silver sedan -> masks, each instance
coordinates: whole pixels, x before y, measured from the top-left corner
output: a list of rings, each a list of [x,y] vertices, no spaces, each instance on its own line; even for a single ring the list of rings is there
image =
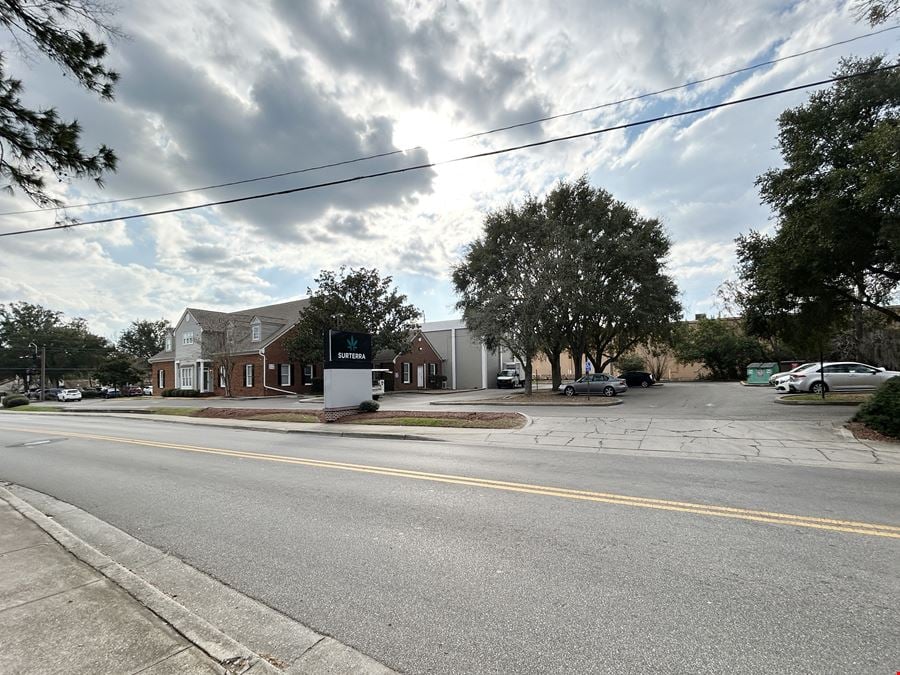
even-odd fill
[[[624,380],[602,373],[595,373],[586,375],[571,383],[565,383],[559,386],[558,390],[567,396],[574,396],[578,394],[591,394],[611,397],[627,391],[628,387]]]

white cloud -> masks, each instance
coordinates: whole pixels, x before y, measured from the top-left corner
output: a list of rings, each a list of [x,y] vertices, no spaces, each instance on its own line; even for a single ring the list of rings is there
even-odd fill
[[[111,44],[111,58],[124,75],[115,103],[99,102],[60,76],[55,66],[38,60],[21,73],[32,105],[57,105],[63,115],[80,118],[88,147],[105,141],[119,153],[120,168],[101,192],[89,184],[53,185],[71,203],[160,192],[298,168],[421,144],[425,151],[237,187],[69,212],[95,218],[291,187],[512,145],[530,139],[573,133],[817,79],[833,71],[839,54],[868,53],[897,45],[891,35],[791,61],[745,75],[511,132],[446,144],[439,141],[492,127],[636,95],[865,32],[842,4],[831,0],[695,3],[546,2],[494,3],[294,3],[276,0],[232,4],[167,2],[123,6],[118,19],[132,39]],[[445,316],[454,302],[448,276],[465,244],[478,235],[485,212],[580,175],[663,222],[675,243],[669,264],[684,293],[688,314],[714,303],[715,288],[732,273],[734,236],[768,224],[769,211],[760,205],[753,179],[780,160],[774,148],[778,112],[807,98],[802,92],[690,118],[392,177],[242,204],[130,222],[0,240],[0,302],[26,300],[88,318],[95,330],[115,332],[135,318],[177,317],[185,305],[238,308],[302,295],[319,269],[348,264],[380,267],[385,273],[417,280],[410,298],[434,317]],[[52,223],[53,213],[0,218],[0,231]],[[0,195],[0,210],[28,207],[29,203]]]

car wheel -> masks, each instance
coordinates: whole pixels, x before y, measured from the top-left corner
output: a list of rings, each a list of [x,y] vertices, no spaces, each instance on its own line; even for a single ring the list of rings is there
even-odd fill
[[[649,381],[643,380],[640,385],[643,388],[648,388],[650,385]]]
[[[567,397],[571,397],[575,395],[575,392],[574,387],[569,386],[565,388],[564,393]]]
[[[821,381],[813,382],[809,390],[811,393],[820,394],[824,391],[828,392],[828,385]]]
[[[611,386],[607,386],[602,390],[603,396],[608,397],[614,397],[616,394],[615,389]]]

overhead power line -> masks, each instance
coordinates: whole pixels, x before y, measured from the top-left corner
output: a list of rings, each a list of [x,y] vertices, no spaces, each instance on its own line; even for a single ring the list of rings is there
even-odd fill
[[[900,24],[850,38],[754,64],[741,68],[658,90],[562,113],[455,137],[436,142],[439,144],[470,140],[501,132],[535,125],[661,95],[750,71],[889,32],[900,28]],[[0,212],[0,216],[20,215],[62,209],[74,209],[107,205],[173,196],[246,184],[338,167],[427,149],[423,144],[413,147],[368,155],[350,159],[255,177],[196,187],[144,195],[55,207],[46,207],[4,212]]]
[[[788,93],[896,69],[900,64],[895,64],[853,74],[833,77],[747,97],[603,128],[463,156],[446,160],[431,162],[297,187],[187,206],[65,224],[19,230],[0,233],[0,238],[45,231],[69,229],[81,226],[139,219],[245,202],[325,188],[381,177],[406,173],[481,158],[499,155],[521,150],[628,129],[764,99]]]

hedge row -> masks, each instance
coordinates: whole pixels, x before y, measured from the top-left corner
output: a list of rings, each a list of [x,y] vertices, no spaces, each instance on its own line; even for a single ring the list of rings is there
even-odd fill
[[[165,389],[160,393],[164,397],[199,397],[202,392],[192,389],[181,389],[174,388],[170,389]]]

